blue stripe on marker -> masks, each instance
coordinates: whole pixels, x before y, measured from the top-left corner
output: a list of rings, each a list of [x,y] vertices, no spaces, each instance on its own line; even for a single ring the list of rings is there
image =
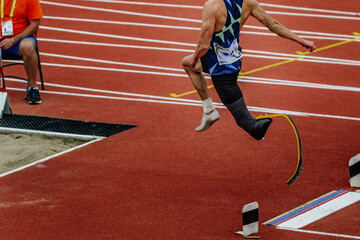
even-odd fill
[[[320,205],[329,200],[330,199],[335,198],[340,195],[344,194],[345,192],[349,192],[346,190],[339,190],[335,192],[326,196],[311,203],[285,215],[266,224],[267,225],[276,225],[289,219],[296,215],[297,215],[310,209],[318,205]]]

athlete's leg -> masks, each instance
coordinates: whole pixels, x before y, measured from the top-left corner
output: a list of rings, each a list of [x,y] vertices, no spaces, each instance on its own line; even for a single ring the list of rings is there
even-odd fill
[[[188,65],[189,60],[192,55],[190,55],[185,57],[182,61],[182,65],[185,71],[188,75],[192,83],[195,88],[203,101],[210,98],[209,93],[207,86],[206,81],[202,73],[203,69],[202,68],[201,61],[198,61],[194,68],[190,68]]]
[[[264,136],[268,128],[271,123],[271,119],[260,119],[264,121],[254,119],[251,115],[245,103],[243,95],[240,88],[237,83],[238,72],[232,74],[217,76],[212,76],[213,82],[216,90],[220,98],[224,104],[232,114],[238,126],[242,128],[249,134],[257,140],[261,140]]]
[[[220,117],[218,113],[214,107],[207,87],[206,81],[202,73],[203,69],[202,66],[201,61],[198,61],[194,68],[190,68],[188,65],[189,60],[192,55],[184,57],[182,61],[182,65],[184,69],[188,75],[193,85],[197,91],[202,101],[203,107],[203,116],[201,125],[196,128],[196,131],[201,132],[199,131],[204,131],[211,127],[213,123],[219,119]]]

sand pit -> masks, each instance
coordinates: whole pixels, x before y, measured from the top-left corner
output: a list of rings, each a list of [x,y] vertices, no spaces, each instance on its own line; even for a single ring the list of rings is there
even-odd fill
[[[40,135],[14,134],[6,134],[0,133],[0,174],[2,174],[25,165],[42,159],[64,151],[87,142],[86,140],[81,140],[66,138],[62,138],[48,137]]]

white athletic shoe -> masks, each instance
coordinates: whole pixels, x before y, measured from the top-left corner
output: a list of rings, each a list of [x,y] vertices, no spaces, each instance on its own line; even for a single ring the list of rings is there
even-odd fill
[[[212,114],[208,114],[204,113],[203,116],[201,125],[196,128],[195,130],[198,132],[204,131],[210,128],[216,121],[220,119],[220,116],[216,109],[215,109],[210,113]]]

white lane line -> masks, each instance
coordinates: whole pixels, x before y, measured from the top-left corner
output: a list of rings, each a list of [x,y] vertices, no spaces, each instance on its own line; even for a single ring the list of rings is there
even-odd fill
[[[59,21],[69,21],[73,22],[77,21],[81,22],[98,23],[99,23],[122,25],[146,27],[163,28],[174,29],[193,30],[200,31],[200,27],[194,27],[178,26],[174,25],[154,24],[149,23],[131,22],[127,22],[110,20],[94,19],[77,18],[71,17],[72,18],[67,17],[49,16],[44,16],[43,19],[47,19]]]
[[[360,239],[360,236],[347,235],[343,234],[328,233],[326,232],[315,231],[300,229],[293,228],[277,227],[277,229],[291,231],[304,233],[320,235],[325,236],[329,236],[342,238],[355,239]]]
[[[182,101],[185,99],[179,100],[181,99],[174,98],[170,100],[162,99],[155,99],[159,96],[153,96],[149,95],[145,98],[141,98],[144,94],[139,98],[133,98],[134,94],[131,94],[131,97],[122,97],[86,94],[75,93],[54,91],[43,90],[42,93],[47,94],[53,94],[71,96],[92,98],[129,101],[154,103],[169,104],[181,105],[202,107],[201,101],[191,100],[188,99],[188,102]],[[309,113],[287,110],[273,109],[269,108],[257,107],[248,106],[249,111],[254,112],[266,113],[271,114],[285,114],[297,116],[310,117],[320,117],[325,118],[345,120],[360,121],[360,118],[356,117],[342,116],[325,114]],[[218,108],[227,108],[221,103],[214,102],[214,105]],[[26,90],[17,88],[12,88],[8,87],[7,90],[19,91],[23,92]],[[98,90],[99,92],[103,92],[103,90]]]
[[[131,48],[136,49],[158,50],[163,51],[169,51],[182,52],[193,53],[195,50],[174,48],[158,47],[139,45],[117,44],[106,43],[100,42],[92,42],[76,41],[60,39],[56,39],[38,38],[38,41],[51,42],[59,43],[63,44],[65,43],[72,44],[87,45],[107,47]],[[293,54],[288,54],[273,52],[243,49],[244,57],[266,58],[271,59],[288,60],[292,58],[296,58],[300,56]],[[360,61],[351,60],[347,59],[331,58],[312,56],[308,55],[304,59],[300,59],[297,61],[313,62],[317,62],[334,64],[345,65],[351,65],[356,66],[360,65]],[[49,56],[50,56],[50,53],[45,53]],[[249,54],[249,53],[254,53],[257,55]],[[279,56],[281,57],[274,57]]]
[[[316,14],[307,14],[303,13],[287,12],[269,11],[266,12],[270,15],[272,14],[275,15],[298,16],[304,17],[319,18],[325,18],[332,19],[349,20],[353,20],[357,21],[360,20],[360,17],[356,17],[338,16],[334,15]]]
[[[143,23],[132,22],[114,21],[95,19],[73,18],[53,16],[45,16],[42,18],[51,20],[62,21],[69,21],[73,22],[76,21],[80,22],[97,23],[111,24],[120,25],[134,26],[143,27],[161,28],[176,29],[196,31],[200,31],[200,27],[191,27],[170,25]],[[335,34],[329,33],[324,33],[307,31],[293,30],[292,31],[298,34],[307,34],[310,36],[302,35],[302,37],[316,39],[330,40],[341,41],[347,40],[350,38],[354,38],[354,35]],[[276,34],[268,32],[256,32],[246,31],[242,30],[241,33],[244,34],[260,35],[271,36],[277,36]],[[251,29],[264,30],[269,31],[267,28],[263,27],[254,26],[248,25],[243,26],[244,29],[248,28]],[[312,36],[317,35],[319,36]]]
[[[108,43],[100,42],[94,42],[70,40],[60,39],[59,39],[38,38],[37,39],[38,41],[59,43],[61,44],[65,43],[69,44],[88,45],[106,47],[111,47],[128,48],[139,49],[154,50],[169,51],[193,53],[195,51],[192,49],[183,49],[164,47],[159,47],[149,46],[139,45],[119,44]]]
[[[191,9],[202,9],[202,6],[181,5],[177,4],[156,3],[142,2],[125,1],[113,0],[82,0],[85,1],[97,2],[114,3],[118,4],[137,5],[155,6],[164,7],[186,8]],[[330,13],[347,15],[360,16],[360,13],[343,11],[332,10],[318,9],[314,8],[298,7],[282,5],[271,4],[263,3],[258,3],[262,6],[270,7],[275,8],[290,9],[295,10],[308,11],[315,12]]]
[[[147,65],[136,63],[128,63],[124,62],[112,61],[101,59],[89,58],[72,56],[68,55],[55,54],[49,53],[42,53],[39,55],[43,56],[47,56],[59,58],[75,60],[92,62],[99,63],[117,65],[127,66],[141,68],[145,68],[161,70],[170,71],[180,72],[184,72],[184,69],[165,67],[155,66],[151,65]]]
[[[92,19],[68,17],[50,16],[45,16],[42,18],[59,21],[69,21],[73,22],[77,21],[79,22],[100,23],[111,24],[132,26],[145,27],[162,28],[177,29],[195,31],[200,31],[200,27],[195,27],[177,26],[173,25],[155,24],[148,23],[132,22],[113,21],[97,19]],[[355,35],[350,35],[330,33],[314,32],[309,31],[291,30],[296,33],[301,34],[315,35],[322,36],[320,39],[335,40],[343,41],[351,38],[355,38]],[[244,25],[243,28],[247,28],[259,30],[264,30],[269,31],[269,29],[265,27],[254,26],[250,25]],[[242,30],[241,33],[250,34],[255,34],[254,32],[250,32]],[[263,32],[256,32],[259,34],[263,34]],[[305,36],[308,37],[316,37],[314,36]],[[276,34],[271,34],[276,36]]]
[[[60,58],[93,62],[98,62],[100,63],[105,62],[118,65],[133,66],[140,66],[144,68],[156,69],[181,72],[182,73],[173,73],[159,72],[139,70],[135,70],[115,68],[87,66],[77,65],[61,64],[41,62],[45,66],[62,67],[69,68],[84,69],[106,71],[113,71],[129,73],[146,74],[163,76],[188,78],[183,69],[169,68],[146,65],[141,65],[129,63],[116,62],[110,61],[105,61],[96,59],[88,58],[83,58],[72,56],[63,55],[55,54],[41,53],[41,55]],[[241,82],[257,83],[261,84],[278,85],[285,86],[302,87],[318,89],[332,90],[354,92],[360,92],[360,88],[354,87],[335,85],[312,83],[306,82],[302,82],[290,80],[284,80],[267,78],[263,78],[247,76],[241,76],[238,81]],[[210,77],[204,76],[208,79]]]
[[[42,0],[39,2],[42,4],[54,5],[56,6],[74,8],[87,10],[107,12],[138,16],[156,18],[172,20],[181,21],[193,22],[200,23],[201,21],[202,20],[177,17],[168,16],[153,14],[149,14],[137,12],[126,11],[109,9],[105,8],[100,8],[84,6],[71,4],[67,4],[55,2],[51,2]],[[360,20],[360,17],[352,17],[332,15],[318,14],[310,14],[296,13],[282,12],[272,11],[268,11],[269,14],[280,15],[296,16],[309,17],[328,18],[330,19],[353,20]]]
[[[336,34],[331,33],[317,32],[308,31],[298,30],[290,30],[296,33],[303,34],[316,35],[320,35],[334,37],[339,37],[347,39],[350,38],[354,38],[354,35]],[[268,28],[261,26],[244,25],[243,28],[248,28],[260,30],[264,30],[269,31]]]
[[[82,0],[84,1],[99,2],[112,3],[121,4],[134,5],[151,6],[164,7],[179,8],[198,9],[202,9],[202,6],[193,6],[189,5],[171,4],[161,3],[143,2],[126,1],[114,0]]]
[[[298,7],[282,5],[272,4],[264,3],[260,3],[261,6],[271,7],[276,8],[289,9],[303,11],[320,12],[325,13],[329,13],[347,15],[360,16],[360,13],[355,12],[341,11],[336,10],[320,9],[314,8]]]
[[[264,84],[285,86],[302,87],[318,89],[333,90],[353,92],[360,92],[360,88],[356,87],[352,87],[344,86],[323,84],[303,82],[294,81],[264,78],[246,76],[242,76],[239,78],[239,82],[244,82]],[[143,74],[155,75],[171,77],[177,77],[188,78],[187,74],[181,73],[173,73],[159,72],[139,70],[135,70],[114,68],[97,67],[91,66],[71,65],[65,64],[45,63],[45,62],[41,65],[47,66],[60,67],[82,69],[94,70],[105,71],[109,71],[130,73]],[[208,79],[210,78],[207,76],[205,77]],[[183,72],[183,71],[179,69],[180,71]]]
[[[181,68],[162,67],[160,66],[148,65],[136,63],[131,63],[115,61],[111,61],[102,59],[88,58],[74,56],[57,54],[47,53],[43,52],[39,55],[44,56],[54,57],[58,58],[75,60],[92,62],[108,64],[128,66],[139,68],[145,68],[161,70],[167,71],[171,71],[180,72],[184,73],[184,70]],[[323,60],[323,58],[314,58],[312,59],[303,59],[303,61],[308,62],[320,62],[324,63],[344,65],[359,66],[360,62],[358,61],[348,61],[341,59],[335,59]],[[283,60],[288,60],[292,58],[285,58],[263,55],[257,55],[247,54],[243,56],[245,56],[261,58],[278,59]],[[265,53],[263,54],[267,54],[269,53]],[[17,61],[12,61],[15,62]]]
[[[348,40],[354,38],[360,38],[353,35],[348,38],[329,37],[321,36],[303,35],[299,34],[297,35],[303,38],[312,39],[328,40],[339,41],[343,41]],[[277,36],[275,37],[279,36],[275,34],[276,33],[266,32],[258,32],[246,31],[242,31],[241,34],[257,35],[264,36]],[[354,41],[356,42],[360,42],[360,40],[358,39]]]
[[[105,37],[138,41],[156,43],[166,44],[171,45],[176,45],[192,47],[194,48],[197,44],[169,41],[156,39],[140,38],[135,37],[106,34],[84,31],[73,30],[71,29],[56,28],[44,26],[40,26],[41,29],[45,29],[53,31],[69,32],[74,33],[88,35],[102,36]],[[325,58],[317,57],[306,55],[303,59],[299,59],[299,61],[316,62],[337,64],[350,65],[359,65],[360,61],[348,60],[344,60],[333,58]],[[102,43],[92,43],[93,45],[104,46],[109,46],[124,47],[144,49],[150,49],[165,50],[174,51],[174,49],[169,48],[149,47],[137,45],[112,44]],[[289,60],[293,57],[295,58],[300,56],[297,55],[283,54],[263,51],[261,52],[270,55],[286,56],[290,58],[269,57],[253,55],[249,54],[245,55],[251,57],[261,57],[270,59]],[[90,45],[89,42],[63,40],[63,43],[69,43],[86,44]],[[249,52],[260,53],[260,51],[252,50],[246,50],[245,48],[244,53]],[[39,38],[39,40],[56,42],[56,40],[47,39],[43,38]],[[193,50],[179,50],[177,51],[189,52],[193,52]],[[316,61],[310,60],[315,59]]]
[[[149,14],[137,12],[126,11],[109,9],[105,8],[92,7],[77,5],[71,4],[67,4],[55,2],[52,2],[41,0],[40,3],[43,4],[58,6],[63,7],[71,8],[75,9],[79,9],[95,11],[112,13],[116,13],[120,14],[138,16],[144,17],[157,18],[171,20],[181,21],[190,22],[201,23],[201,21],[202,20],[177,17],[153,14]]]
[[[157,43],[175,45],[189,46],[192,47],[196,46],[196,44],[191,43],[184,43],[180,42],[168,41],[152,39],[134,37],[122,36],[118,35],[110,34],[99,33],[86,31],[76,30],[61,28],[49,27],[45,26],[41,26],[38,28],[43,29],[55,31],[66,32],[70,33],[87,35],[104,37],[109,38],[121,39],[128,40]]]
[[[242,76],[237,80],[240,82],[248,82],[253,83],[268,84],[272,85],[291,86],[302,87],[318,89],[335,90],[347,91],[352,92],[360,92],[360,88],[356,87],[352,87],[333,85],[323,84],[313,83],[285,80],[274,79],[264,78],[245,76]]]
[[[338,90],[351,91],[360,92],[360,88],[356,88],[336,86],[308,83],[289,81],[280,80],[264,78],[260,78],[248,77],[250,79],[241,79],[237,81],[242,82],[248,82],[253,83],[270,84],[292,86],[304,87],[313,88],[318,88],[330,90]],[[116,91],[104,90],[90,88],[65,85],[58,84],[54,83],[47,83],[44,85],[61,88],[70,89],[100,93],[104,93],[118,95],[134,97],[150,98],[155,99],[174,101],[184,102],[199,103],[199,101],[187,99],[179,98],[167,97],[151,95],[140,94],[123,92]],[[8,78],[7,81],[19,82],[23,83],[23,81],[18,79]],[[210,77],[206,77],[207,79]]]

